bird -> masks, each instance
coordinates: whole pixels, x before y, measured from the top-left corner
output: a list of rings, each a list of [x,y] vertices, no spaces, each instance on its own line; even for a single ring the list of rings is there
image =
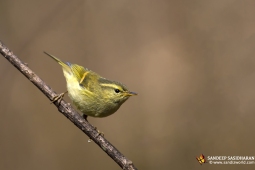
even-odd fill
[[[53,59],[62,66],[63,73],[66,80],[67,87],[67,91],[58,95],[54,97],[52,102],[58,101],[63,98],[63,96],[67,93],[69,97],[73,103],[77,108],[79,110],[83,113],[83,117],[87,120],[88,116],[92,117],[101,118],[106,117],[115,113],[120,107],[123,103],[129,99],[129,97],[137,95],[137,93],[129,91],[127,87],[123,84],[119,82],[110,80],[105,78],[94,72],[82,66],[76,64],[72,64],[69,62],[64,62],[52,55],[46,52],[43,52],[47,55]]]

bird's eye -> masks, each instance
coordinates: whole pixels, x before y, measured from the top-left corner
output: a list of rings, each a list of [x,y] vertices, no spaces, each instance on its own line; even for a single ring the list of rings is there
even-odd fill
[[[118,93],[121,91],[119,89],[115,89],[115,92]]]

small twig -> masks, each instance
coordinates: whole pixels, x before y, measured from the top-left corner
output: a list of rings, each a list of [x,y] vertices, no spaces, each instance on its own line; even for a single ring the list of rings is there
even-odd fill
[[[137,169],[132,162],[132,161],[129,160],[121,153],[109,142],[101,135],[98,132],[92,125],[88,122],[75,110],[67,103],[63,100],[62,99],[60,103],[56,102],[54,103],[57,108],[58,106],[58,110],[64,115],[72,122],[81,130],[91,139],[119,165],[122,169],[129,170],[133,170]],[[40,90],[52,101],[53,99],[57,94],[29,68],[26,63],[24,63],[16,56],[0,41],[0,53],[14,66],[25,76]]]

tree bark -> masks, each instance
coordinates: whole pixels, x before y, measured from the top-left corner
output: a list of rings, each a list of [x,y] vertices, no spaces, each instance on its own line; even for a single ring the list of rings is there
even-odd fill
[[[67,103],[63,100],[59,101],[61,102],[54,102],[55,105],[61,113],[65,116],[72,122],[92,140],[105,152],[123,169],[128,170],[135,170],[137,169],[132,162],[132,161],[129,160],[121,153],[108,141],[87,121],[74,109]],[[52,101],[57,94],[41,79],[24,63],[16,56],[0,41],[0,53],[15,67],[26,77],[48,98]]]

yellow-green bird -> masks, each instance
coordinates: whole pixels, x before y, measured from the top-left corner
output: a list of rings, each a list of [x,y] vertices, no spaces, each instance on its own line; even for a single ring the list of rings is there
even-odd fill
[[[87,119],[87,116],[98,117],[105,117],[110,115],[116,112],[120,107],[129,97],[137,94],[128,90],[126,86],[118,82],[109,80],[100,76],[96,73],[83,67],[76,64],[72,64],[68,62],[63,62],[59,59],[52,55],[45,52],[43,52],[52,58],[59,63],[62,67],[65,78],[67,83],[67,87],[68,95],[72,101],[75,106],[82,112],[85,119]],[[58,99],[63,97],[64,93],[62,93],[56,98]],[[54,102],[57,100],[52,100]]]

